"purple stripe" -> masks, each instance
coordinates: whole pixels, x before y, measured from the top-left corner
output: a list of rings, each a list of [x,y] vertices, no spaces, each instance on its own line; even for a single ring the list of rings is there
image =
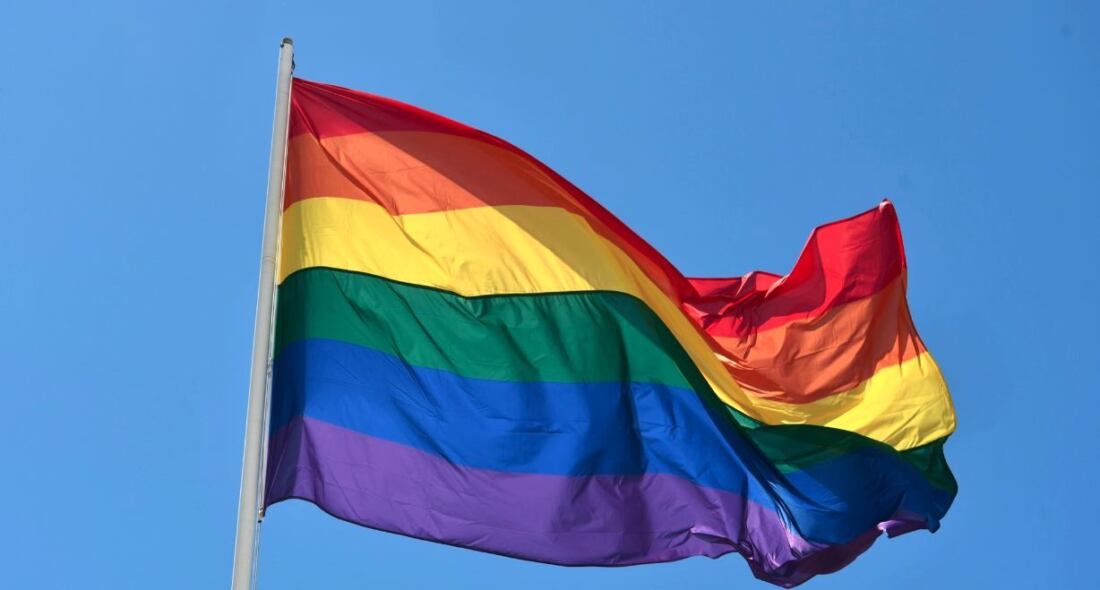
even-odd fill
[[[788,530],[776,512],[731,493],[697,485],[675,476],[661,474],[577,477],[499,472],[455,465],[435,455],[309,418],[296,418],[271,439],[266,505],[292,498],[309,500],[334,516],[364,526],[458,546],[542,562],[566,565],[623,565],[670,561],[698,555],[713,557],[736,551],[744,556],[757,577],[786,586],[797,585],[816,574],[838,570],[871,545],[880,532],[877,528],[844,545],[825,546],[809,542]]]

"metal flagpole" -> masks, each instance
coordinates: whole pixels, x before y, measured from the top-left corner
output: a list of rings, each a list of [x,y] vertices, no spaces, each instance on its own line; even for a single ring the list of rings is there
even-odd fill
[[[271,330],[273,319],[278,231],[284,191],[284,178],[291,83],[293,68],[293,41],[285,37],[280,45],[275,110],[271,146],[259,281],[243,459],[233,567],[232,590],[251,590],[257,550],[258,528],[262,504],[261,471],[264,467],[261,463],[267,441],[266,424],[268,382],[270,370]]]

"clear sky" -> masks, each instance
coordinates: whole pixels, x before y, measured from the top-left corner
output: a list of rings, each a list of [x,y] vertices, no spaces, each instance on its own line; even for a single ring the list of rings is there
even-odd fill
[[[6,2],[0,11],[3,69],[0,85],[0,322],[0,451],[0,588],[225,588],[229,583],[278,39],[295,37],[299,76],[393,96],[485,129],[525,148],[596,197],[690,275],[737,275],[756,268],[786,272],[812,227],[894,199],[901,217],[910,263],[910,301],[917,324],[951,384],[961,425],[946,449],[962,489],[941,530],[882,541],[842,573],[816,578],[807,588],[1073,588],[1094,585],[1100,389],[1096,302],[1100,173],[1100,3],[1068,2],[627,3],[532,3],[306,2]],[[338,521],[303,502],[274,506],[264,528],[260,588],[601,588],[760,587],[739,556],[618,569],[566,568],[535,564],[383,534]]]

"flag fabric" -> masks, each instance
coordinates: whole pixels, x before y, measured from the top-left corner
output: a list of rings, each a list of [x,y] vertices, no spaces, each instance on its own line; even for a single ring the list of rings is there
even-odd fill
[[[760,578],[788,587],[844,567],[880,535],[937,529],[958,488],[944,460],[943,443],[956,426],[953,407],[940,371],[915,331],[906,302],[906,263],[895,209],[888,201],[865,213],[815,229],[794,268],[786,277],[759,272],[732,279],[690,279],[586,194],[534,158],[499,138],[412,106],[362,92],[296,79],[293,86],[279,267],[265,507],[290,498],[306,499],[338,518],[376,529],[520,558],[565,565],[629,565],[738,552]]]

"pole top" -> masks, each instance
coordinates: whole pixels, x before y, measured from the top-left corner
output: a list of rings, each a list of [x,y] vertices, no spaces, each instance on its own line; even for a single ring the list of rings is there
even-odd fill
[[[284,37],[281,42],[280,46],[285,45],[289,45],[293,46],[293,39],[289,37]]]

